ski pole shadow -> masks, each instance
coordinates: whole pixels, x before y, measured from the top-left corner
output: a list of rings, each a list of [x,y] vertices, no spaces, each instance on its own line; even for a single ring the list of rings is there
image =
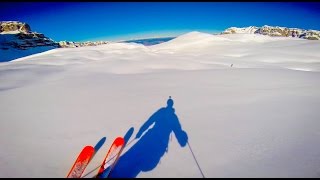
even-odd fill
[[[134,129],[132,126],[126,133],[123,137],[124,137],[124,143],[123,147],[125,147],[125,146],[132,135],[134,130]],[[104,178],[109,176],[107,175],[112,171],[113,167],[109,166],[109,167],[105,169],[102,173],[100,177]],[[115,161],[116,161],[115,163],[117,162],[117,158]],[[97,178],[99,178],[98,175]],[[113,157],[112,158],[113,160]]]
[[[167,101],[167,106],[161,108],[151,115],[151,116],[140,128],[135,138],[138,140],[135,144],[120,157],[109,177],[114,178],[133,178],[138,177],[139,173],[153,170],[158,164],[163,155],[168,151],[168,146],[171,132],[173,132],[179,143],[181,147],[185,147],[188,141],[188,136],[186,132],[182,130],[181,125],[173,107],[174,102],[170,97]]]
[[[126,144],[128,140],[129,140],[132,135],[134,131],[134,129],[132,126],[126,133],[124,136],[125,144]],[[96,153],[101,147],[104,143],[106,139],[106,137],[104,137],[95,145],[94,150],[95,148],[95,152],[94,156]],[[88,175],[92,173],[100,167],[100,165],[99,165],[82,177],[83,178],[88,176]],[[96,178],[97,175],[95,173],[94,176],[91,178]],[[104,171],[103,173],[105,173]]]
[[[131,127],[127,132],[124,137],[125,142],[124,146],[125,148],[125,146],[128,142],[134,131],[134,127]]]
[[[106,137],[103,137],[103,139],[102,137],[94,147],[95,153],[96,155],[96,151],[97,153],[102,146],[106,140]]]
[[[96,154],[103,145],[105,143],[106,139],[106,137],[102,137],[94,147],[94,153],[90,160],[90,161],[94,158]],[[82,176],[82,178],[86,177],[87,176],[95,170],[98,168],[96,168],[91,171]]]
[[[103,145],[105,143],[106,139],[106,137],[103,137],[103,139],[102,137],[94,147],[95,153],[96,154]],[[126,144],[128,140],[129,140],[132,135],[134,131],[134,129],[132,126],[126,133],[124,137],[125,143]]]

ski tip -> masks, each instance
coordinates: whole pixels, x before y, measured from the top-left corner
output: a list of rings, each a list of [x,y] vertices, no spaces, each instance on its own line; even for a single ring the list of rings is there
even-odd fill
[[[94,147],[90,145],[88,145],[83,148],[85,149],[94,149]]]
[[[123,137],[117,137],[114,142],[116,144],[114,145],[120,146],[118,145],[122,145],[126,142],[125,141]]]

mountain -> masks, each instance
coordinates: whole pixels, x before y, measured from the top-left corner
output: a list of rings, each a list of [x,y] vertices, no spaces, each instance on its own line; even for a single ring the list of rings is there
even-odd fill
[[[320,40],[320,31],[314,30],[307,30],[296,28],[291,28],[275,26],[275,27],[266,25],[261,27],[252,26],[240,28],[234,27],[229,28],[217,35],[210,34],[194,31],[177,37],[159,38],[133,40],[123,41],[123,43],[128,43],[132,42],[142,44],[146,46],[156,46],[151,48],[157,51],[166,49],[179,50],[188,49],[191,51],[197,50],[218,43],[234,42],[236,41],[240,42],[257,41],[261,42],[265,41],[282,40],[273,37],[293,37],[296,39]],[[26,23],[17,21],[0,21],[0,62],[3,62],[42,52],[57,48],[71,48],[109,44],[109,41],[83,42],[63,41],[57,42],[45,36],[44,34],[32,31],[30,25]],[[232,38],[222,35],[239,34],[241,35]]]
[[[47,37],[43,34],[42,33],[32,32],[30,27],[28,24],[16,21],[1,21],[0,24],[0,32],[1,36],[0,37],[1,49],[6,50],[10,48],[24,50],[35,47],[46,46],[50,47],[55,48],[59,47],[59,44]]]
[[[58,42],[60,47],[63,48],[73,48],[78,47],[93,46],[101,45],[111,43],[108,41],[99,41],[93,42],[89,41],[85,42],[81,42],[65,41],[60,41]]]
[[[0,50],[1,54],[0,61],[1,62],[9,61],[14,59],[30,55],[42,52],[59,47],[59,44],[51,39],[45,36],[44,34],[31,31],[31,27],[26,23],[15,21],[0,21]]]
[[[255,26],[248,26],[250,27],[239,28],[235,27],[231,27],[227,29],[223,32],[221,33],[224,34],[230,34],[241,33],[245,33],[252,34],[256,32],[259,28]]]
[[[127,143],[110,177],[165,178],[173,177],[180,178],[204,177],[211,178],[228,178],[232,177],[249,178],[272,178],[279,177],[290,178],[303,177],[308,178],[319,177],[320,153],[320,41],[312,41],[299,38],[281,37],[272,37],[259,34],[229,34],[215,35],[198,32],[192,32],[180,36],[170,41],[152,46],[146,46],[135,43],[111,43],[107,45],[72,48],[59,48],[15,60],[8,63],[0,63],[0,177],[12,178],[17,177],[65,177],[83,146],[90,144],[98,148],[84,173],[93,178],[115,136],[124,136]],[[188,134],[188,144],[182,147],[179,143],[182,135],[180,128]],[[172,108],[167,102],[170,95],[174,103]],[[138,132],[143,132],[140,138],[136,136]],[[103,136],[108,138],[101,143]]]
[[[250,43],[252,44],[264,42],[270,42],[288,40],[300,41],[304,41],[304,39],[294,38],[273,37],[261,35],[261,34],[240,33],[238,34],[217,34],[217,35],[206,33],[194,31],[179,36],[169,41],[154,45],[149,47],[151,49],[156,52],[162,51],[160,52],[173,53],[179,51],[184,51],[185,54],[192,53],[196,52],[194,51],[206,53],[207,48],[214,47],[213,51],[214,50],[218,53],[227,49],[221,47],[226,46],[232,47],[236,44],[245,45],[242,43]]]
[[[0,51],[1,53],[0,62],[8,61],[22,57],[46,51],[57,48],[68,48],[88,46],[95,46],[110,43],[107,41],[101,41],[93,42],[89,41],[85,42],[81,42],[63,41],[57,42],[45,36],[44,34],[32,31],[30,25],[26,23],[17,21],[0,21]]]
[[[31,30],[30,26],[28,24],[16,21],[0,21],[0,33],[11,32],[15,31],[20,32],[29,33]]]
[[[259,34],[266,35],[274,37],[274,36],[281,37],[293,37],[306,39],[311,40],[320,40],[320,31],[314,30],[308,30],[296,28],[289,28],[285,27],[273,26],[263,25],[265,26],[259,27],[252,26],[240,28],[235,27],[231,27],[222,32],[221,34],[240,34],[238,33]]]

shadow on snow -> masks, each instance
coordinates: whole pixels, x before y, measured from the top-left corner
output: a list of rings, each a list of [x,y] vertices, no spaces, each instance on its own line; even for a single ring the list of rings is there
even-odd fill
[[[181,125],[173,107],[174,102],[170,97],[167,101],[167,106],[161,108],[154,113],[141,127],[136,135],[135,140],[138,140],[133,146],[120,157],[109,177],[117,178],[118,177],[132,178],[137,177],[140,172],[144,172],[153,170],[158,164],[161,158],[168,150],[168,145],[171,132],[173,132],[179,143],[181,147],[186,146],[188,140],[188,136],[186,132],[182,130]],[[129,138],[133,132],[133,129],[128,131]]]

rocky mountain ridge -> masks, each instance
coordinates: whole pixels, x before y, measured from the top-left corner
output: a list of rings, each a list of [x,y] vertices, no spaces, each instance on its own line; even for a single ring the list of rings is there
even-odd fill
[[[320,40],[320,31],[314,30],[308,30],[296,28],[288,28],[286,27],[272,26],[265,25],[261,27],[252,26],[240,28],[235,27],[231,27],[222,32],[221,34],[235,34],[240,33],[259,34],[266,35],[274,37],[288,37],[301,38],[309,40]]]
[[[90,41],[84,42],[62,41],[58,42],[51,39],[45,36],[44,34],[32,31],[31,27],[26,23],[21,22],[17,21],[0,21],[0,62],[10,61],[15,59],[42,52],[57,48],[72,48],[88,46],[95,46],[102,45],[110,43],[109,41],[100,41],[92,42]],[[268,26],[266,25],[261,27],[251,26],[242,28],[232,27],[227,29],[219,34],[235,34],[239,33],[254,34],[259,34],[266,35],[274,37],[285,37],[300,38],[308,40],[320,40],[320,31],[314,30],[307,30],[296,28],[291,28],[275,26]],[[124,42],[146,43],[144,42],[150,43],[156,41],[153,39],[146,40],[126,41]],[[175,37],[162,41],[165,42],[171,40],[175,41]],[[192,42],[193,37],[186,42],[187,43]]]
[[[99,41],[91,42],[93,41],[81,42],[65,41],[60,41],[58,42],[60,47],[63,48],[73,48],[77,47],[92,46],[96,46],[111,43],[108,41]]]
[[[16,21],[0,21],[0,45],[1,49],[6,50],[10,48],[18,49],[20,50],[24,50],[35,47],[46,46],[54,48],[58,48],[59,44],[51,39],[47,37],[43,34],[42,33],[32,32],[30,27],[28,24]]]
[[[101,41],[93,42],[89,41],[85,42],[61,41],[57,42],[45,36],[44,34],[31,31],[31,27],[26,23],[21,22],[17,21],[0,21],[0,43],[1,49],[5,50],[11,48],[22,50],[24,50],[35,47],[39,47],[43,46],[55,48],[68,48],[88,46],[95,46],[110,43],[107,41]]]

